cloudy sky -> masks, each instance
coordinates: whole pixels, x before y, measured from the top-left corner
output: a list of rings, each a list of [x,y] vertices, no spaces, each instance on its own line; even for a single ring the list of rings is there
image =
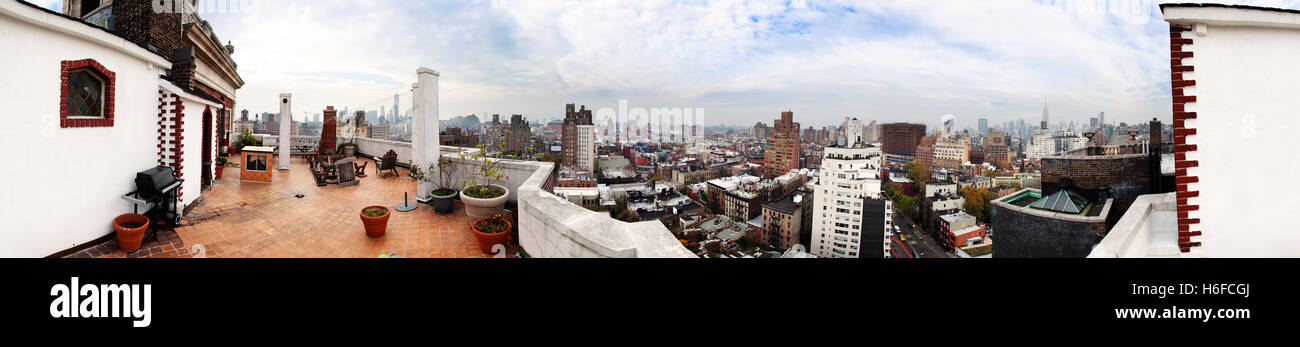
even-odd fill
[[[410,109],[409,88],[420,65],[441,71],[441,118],[473,114],[523,114],[531,119],[562,118],[564,103],[579,103],[591,108],[614,107],[624,98],[634,107],[703,107],[709,124],[748,125],[761,121],[771,124],[781,111],[793,110],[800,123],[821,127],[851,116],[866,120],[923,122],[936,127],[943,114],[955,114],[958,128],[974,127],[977,118],[989,118],[993,124],[1020,119],[1036,123],[1047,101],[1053,120],[1084,122],[1101,111],[1113,122],[1169,118],[1168,32],[1155,1],[1084,0],[898,1],[805,0],[725,1],[413,0],[203,0],[207,2],[253,4],[235,13],[203,13],[222,40],[233,42],[240,73],[247,83],[239,92],[237,109],[273,113],[278,92],[295,94],[295,111],[317,112],[325,106],[372,109],[391,108],[393,94],[400,94],[402,110]],[[1296,0],[1225,1],[1297,9]],[[60,1],[31,0],[58,10]]]

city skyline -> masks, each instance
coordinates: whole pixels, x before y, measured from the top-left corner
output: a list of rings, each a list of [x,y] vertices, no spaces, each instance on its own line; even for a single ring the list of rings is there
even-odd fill
[[[522,114],[532,119],[561,119],[560,105],[575,101],[599,110],[627,99],[633,106],[702,108],[708,111],[704,125],[752,125],[793,109],[805,126],[835,125],[845,116],[882,122],[913,122],[936,126],[943,115],[955,114],[958,129],[974,128],[977,119],[986,118],[991,126],[1021,119],[1034,120],[1044,100],[1051,104],[1054,118],[1085,123],[1099,112],[1108,112],[1111,124],[1170,118],[1168,66],[1162,64],[1167,30],[1156,5],[1165,1],[1135,1],[1105,8],[1105,2],[1012,1],[974,4],[966,2],[791,1],[715,2],[700,5],[671,2],[565,3],[488,0],[467,2],[252,1],[253,8],[227,13],[203,13],[224,40],[236,46],[234,57],[248,83],[240,92],[236,109],[273,113],[278,92],[294,92],[303,113],[319,112],[326,106],[370,110],[391,104],[393,93],[409,99],[410,72],[393,66],[433,65],[443,72],[442,119],[479,113]],[[1298,9],[1296,1],[1227,1]],[[32,1],[57,11],[62,1]]]

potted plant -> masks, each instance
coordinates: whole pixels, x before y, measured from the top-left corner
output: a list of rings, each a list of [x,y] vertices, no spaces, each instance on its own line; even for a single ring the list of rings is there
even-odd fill
[[[360,214],[367,236],[372,237],[381,237],[385,235],[388,220],[391,215],[387,207],[379,206],[370,206],[363,209]]]
[[[222,156],[219,156],[216,163],[215,172],[216,179],[221,179],[223,175],[224,168],[228,165],[228,161],[226,157]]]
[[[512,224],[508,219],[498,214],[490,217],[479,219],[473,223],[472,229],[479,247],[480,251],[486,254],[496,254],[493,250],[494,246],[501,245],[508,248],[508,242],[510,235]]]
[[[346,142],[339,145],[338,153],[342,153],[346,157],[355,157],[356,150],[359,146],[355,143],[351,142]]]
[[[119,247],[121,250],[129,253],[138,250],[141,245],[144,235],[150,224],[149,218],[143,215],[137,214],[124,214],[117,217],[113,220],[113,224],[116,234]]]
[[[503,186],[489,183],[493,181],[502,181],[508,179],[503,170],[502,160],[493,158],[483,155],[483,146],[479,145],[479,151],[469,156],[464,151],[459,154],[462,160],[468,161],[470,166],[467,171],[458,181],[464,185],[459,195],[465,206],[466,213],[473,218],[483,218],[499,214],[509,197],[509,189]]]
[[[456,180],[458,169],[456,164],[451,158],[445,157],[440,157],[438,161],[429,165],[427,171],[423,171],[417,179],[426,182],[434,183],[436,187],[431,193],[432,199],[431,203],[435,209],[435,213],[442,215],[451,214],[454,210],[454,201],[459,191],[453,188],[453,184]],[[413,166],[412,175],[419,169]],[[435,173],[431,175],[427,173]]]
[[[243,133],[241,133],[231,148],[233,153],[239,153],[243,147],[248,146],[258,146],[262,145],[262,139],[252,134],[251,130],[245,129]]]

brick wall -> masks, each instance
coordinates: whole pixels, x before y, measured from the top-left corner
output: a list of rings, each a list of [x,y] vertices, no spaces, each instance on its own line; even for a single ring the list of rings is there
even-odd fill
[[[1197,161],[1186,159],[1187,153],[1197,151],[1196,145],[1187,145],[1186,136],[1195,135],[1198,129],[1186,126],[1185,120],[1197,118],[1196,112],[1187,112],[1186,105],[1197,102],[1197,97],[1187,88],[1196,86],[1196,80],[1185,79],[1185,73],[1194,73],[1194,66],[1189,63],[1185,64],[1184,59],[1193,58],[1194,54],[1190,47],[1194,42],[1189,27],[1170,25],[1171,84],[1175,165],[1175,179],[1178,217],[1177,217],[1179,245],[1182,252],[1189,252],[1191,248],[1200,246],[1202,242],[1193,242],[1190,238],[1202,235],[1200,230],[1195,228],[1201,221],[1187,217],[1188,213],[1199,209],[1199,205],[1190,205],[1187,199],[1199,196],[1199,191],[1189,191],[1188,184],[1199,182],[1199,177],[1188,175],[1187,168],[1200,166]]]
[[[1133,200],[1139,195],[1150,193],[1152,181],[1150,159],[1147,155],[1126,155],[1121,156],[1057,157],[1046,157],[1041,159],[1042,184],[1044,193],[1050,194],[1060,189],[1067,179],[1077,192],[1095,202],[1102,201],[1106,198],[1113,198],[1119,200]]]
[[[158,100],[158,128],[157,145],[158,165],[173,167],[179,178],[184,178],[183,163],[184,117],[184,107],[178,95],[160,88]],[[184,203],[184,190],[178,190],[178,201]]]
[[[177,13],[155,13],[150,0],[114,0],[113,5],[113,13],[117,21],[115,25],[117,34],[150,50],[166,58],[171,61],[175,49],[182,46],[181,29],[181,15]]]

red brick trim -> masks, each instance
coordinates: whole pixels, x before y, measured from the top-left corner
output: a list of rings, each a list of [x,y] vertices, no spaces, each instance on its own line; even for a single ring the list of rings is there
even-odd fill
[[[183,165],[184,145],[183,123],[184,107],[179,95],[160,88],[158,106],[158,133],[156,146],[158,150],[158,165],[167,166],[174,168],[178,177],[184,177]],[[177,193],[178,200],[184,204],[183,190]]]
[[[81,60],[67,60],[61,61],[60,70],[60,104],[59,111],[61,128],[113,127],[114,123],[115,105],[115,72],[109,70],[93,59],[83,59]],[[68,91],[69,71],[87,68],[95,71],[105,79],[103,106],[103,118],[69,118]]]
[[[1190,32],[1191,28],[1182,26],[1170,25],[1170,39],[1171,85],[1172,109],[1174,121],[1173,126],[1176,178],[1178,241],[1181,252],[1190,252],[1191,248],[1202,246],[1200,241],[1192,241],[1192,237],[1203,235],[1200,230],[1195,230],[1200,223],[1200,218],[1189,218],[1190,212],[1200,210],[1199,205],[1190,204],[1188,199],[1199,197],[1199,191],[1189,191],[1188,184],[1199,183],[1199,177],[1188,174],[1188,168],[1200,167],[1198,160],[1187,160],[1187,153],[1197,152],[1197,145],[1187,143],[1187,136],[1196,136],[1197,129],[1187,126],[1186,120],[1197,118],[1197,113],[1187,111],[1187,104],[1197,103],[1197,98],[1187,88],[1196,86],[1196,80],[1187,79],[1185,73],[1196,71],[1191,64],[1184,63],[1186,58],[1195,58],[1194,52],[1186,45],[1194,45],[1193,37],[1184,37],[1184,33]]]

